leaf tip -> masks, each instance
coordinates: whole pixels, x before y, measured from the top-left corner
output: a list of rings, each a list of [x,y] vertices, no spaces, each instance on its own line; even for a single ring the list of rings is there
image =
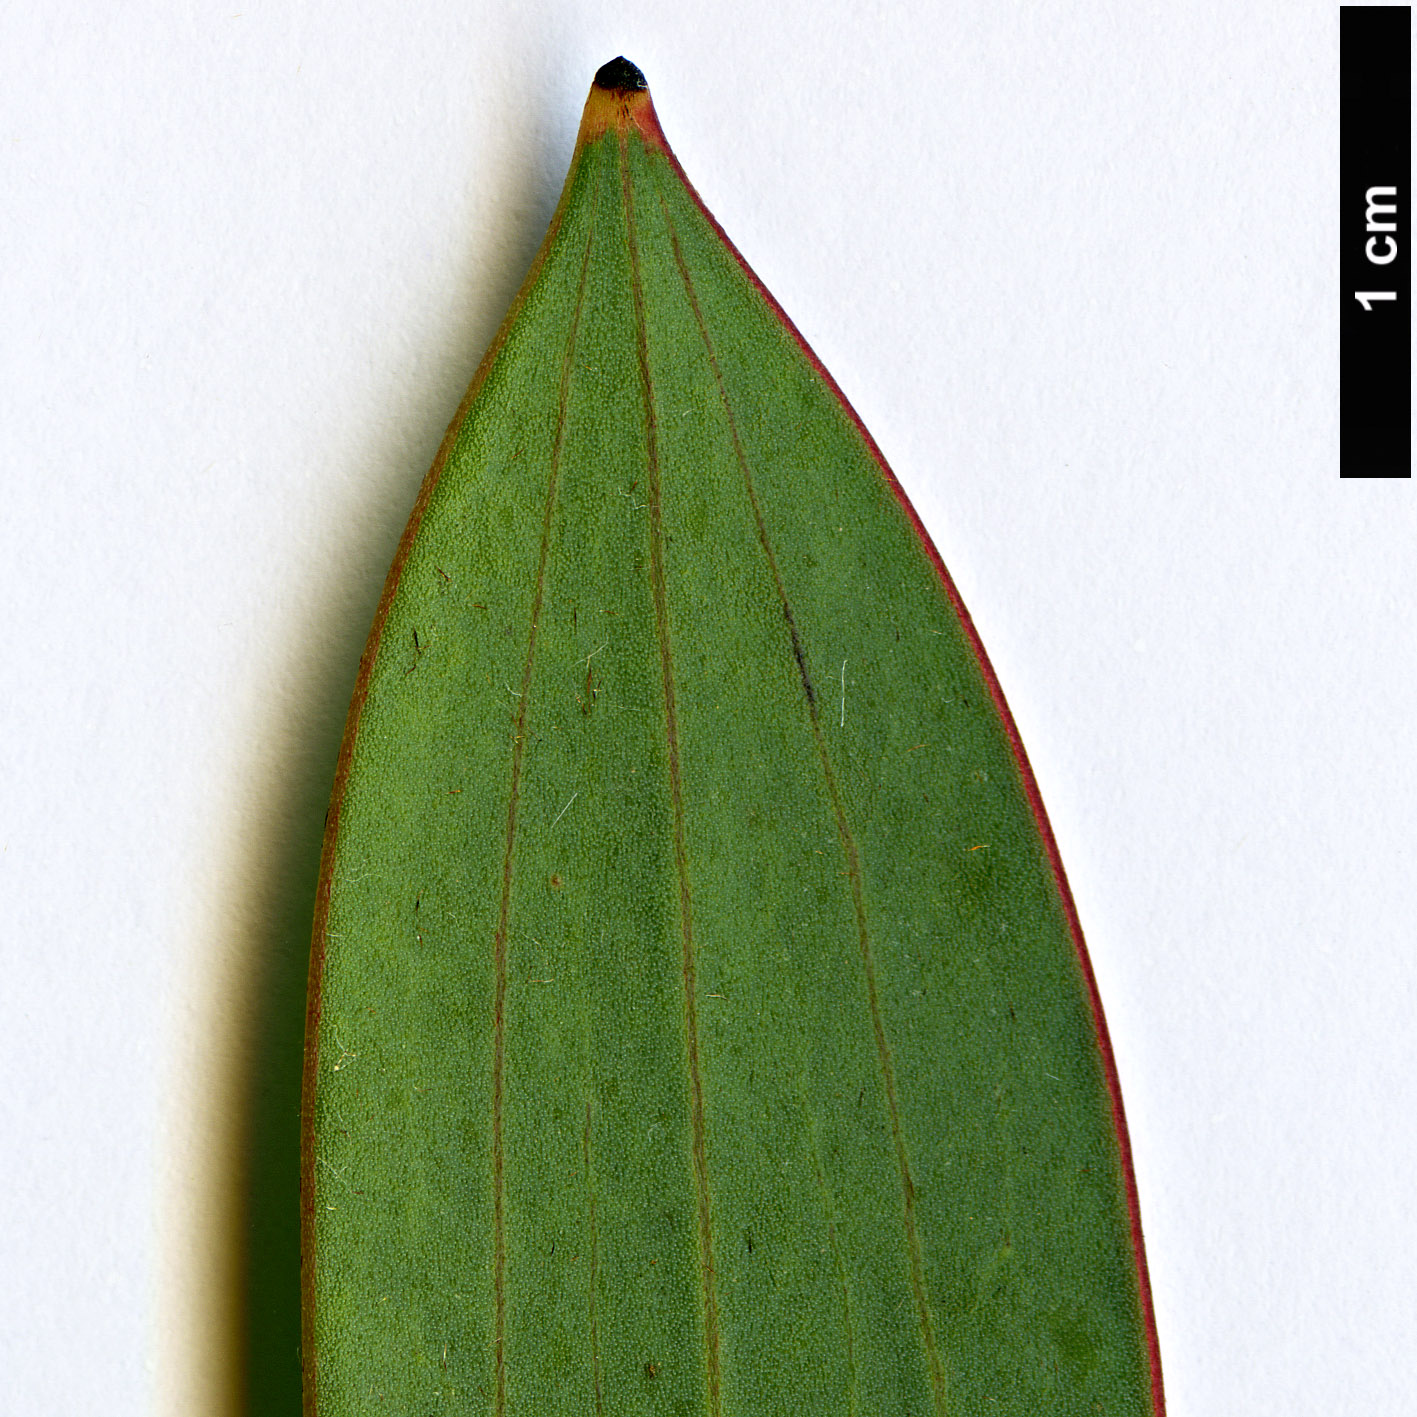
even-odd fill
[[[623,132],[630,128],[636,129],[650,147],[667,150],[643,72],[623,56],[618,56],[601,67],[596,73],[584,111],[579,135],[581,143],[598,139],[608,131]]]

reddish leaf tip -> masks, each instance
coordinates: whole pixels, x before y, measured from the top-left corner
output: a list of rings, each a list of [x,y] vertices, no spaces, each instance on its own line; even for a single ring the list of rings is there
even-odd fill
[[[623,134],[632,128],[638,131],[647,146],[661,151],[667,148],[642,71],[621,55],[604,65],[596,73],[584,110],[579,137],[581,143],[596,140],[608,132]]]

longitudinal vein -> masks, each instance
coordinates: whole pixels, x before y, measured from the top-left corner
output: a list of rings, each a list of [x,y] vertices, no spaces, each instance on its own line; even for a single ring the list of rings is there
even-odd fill
[[[708,1417],[721,1417],[719,1334],[706,1149],[703,1092],[698,1040],[695,957],[681,782],[676,703],[666,595],[661,487],[657,427],[647,350],[645,317],[626,139],[623,130],[619,136],[622,185],[631,269],[638,360],[645,409],[650,537],[650,576],[661,661],[666,724],[667,757],[672,811],[673,848],[679,891],[686,1046],[689,1077],[693,1163],[702,1269]]]
[[[494,1417],[504,1417],[506,1401],[505,1335],[506,1331],[504,1153],[505,1011],[507,979],[507,932],[523,753],[531,685],[566,422],[573,353],[579,327],[594,234],[593,220],[583,254],[576,299],[560,376],[556,427],[553,441],[530,617],[526,655],[514,723],[511,773],[498,921],[494,939],[494,1035],[492,1090],[493,1280],[494,1288]]]
[[[937,1417],[946,1414],[946,1379],[935,1335],[933,1317],[924,1280],[922,1256],[915,1216],[914,1188],[901,1124],[893,1062],[880,1008],[875,965],[865,906],[859,850],[845,811],[844,804],[819,718],[818,706],[795,620],[766,527],[755,485],[717,357],[671,215],[661,193],[661,206],[674,255],[710,365],[757,532],[783,614],[807,704],[812,734],[829,796],[848,875],[870,1015],[902,1190],[904,1227],[911,1281]]]

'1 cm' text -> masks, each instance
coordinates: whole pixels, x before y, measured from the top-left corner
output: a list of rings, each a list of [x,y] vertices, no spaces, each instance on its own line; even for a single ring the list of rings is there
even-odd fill
[[[1392,186],[1374,186],[1366,190],[1366,229],[1369,235],[1365,245],[1365,253],[1368,261],[1377,266],[1386,266],[1394,260],[1398,250],[1396,241],[1388,234],[1397,230],[1396,220],[1379,220],[1384,217],[1396,218],[1396,201],[1382,202],[1379,197],[1396,198],[1396,188]],[[1370,313],[1376,301],[1396,301],[1396,291],[1359,291],[1354,293],[1354,298]]]

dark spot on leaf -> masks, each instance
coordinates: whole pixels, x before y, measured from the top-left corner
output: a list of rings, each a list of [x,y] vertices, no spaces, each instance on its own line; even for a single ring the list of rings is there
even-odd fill
[[[783,611],[789,630],[793,650],[806,696],[811,707],[815,708],[815,694],[806,665],[796,626],[789,606],[784,602]]]

